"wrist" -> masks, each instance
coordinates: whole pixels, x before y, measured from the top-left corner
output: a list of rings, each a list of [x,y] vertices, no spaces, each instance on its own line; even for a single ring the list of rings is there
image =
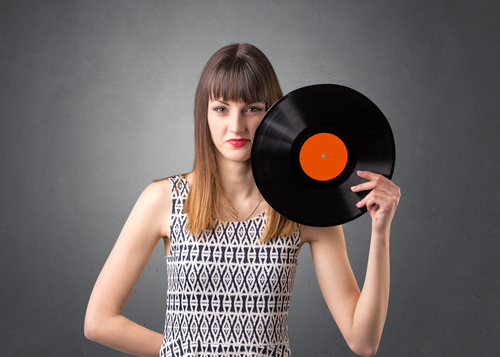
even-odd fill
[[[372,231],[371,238],[372,236],[372,241],[375,241],[383,243],[388,243],[390,239],[390,226],[386,227],[378,227],[374,225],[373,227],[372,225]]]

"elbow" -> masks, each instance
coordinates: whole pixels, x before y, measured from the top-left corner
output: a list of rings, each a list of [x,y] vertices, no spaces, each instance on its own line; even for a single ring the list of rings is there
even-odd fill
[[[366,349],[362,351],[358,352],[354,352],[361,356],[366,357],[372,357],[376,354],[377,350],[377,348],[372,348],[374,349]]]
[[[378,351],[381,339],[381,333],[368,333],[358,334],[345,335],[345,339],[350,349],[355,353],[360,356],[367,357],[373,357]]]
[[[357,343],[358,344],[352,343],[354,344],[349,344],[350,349],[355,353],[360,356],[367,357],[372,357],[377,353],[378,349],[378,342],[377,344],[373,344]]]
[[[117,323],[119,323],[116,318],[123,317],[123,315],[111,316],[101,314],[97,312],[92,312],[87,311],[85,318],[84,325],[84,336],[89,340],[102,344],[107,345],[112,337],[115,336],[115,332],[117,328]]]
[[[98,325],[91,319],[87,316],[85,317],[84,328],[84,334],[86,338],[92,341],[96,342],[98,339],[99,332],[98,331]]]
[[[97,342],[101,341],[104,333],[105,332],[103,326],[104,326],[103,321],[96,316],[87,312],[84,323],[84,334],[86,338],[92,341]]]

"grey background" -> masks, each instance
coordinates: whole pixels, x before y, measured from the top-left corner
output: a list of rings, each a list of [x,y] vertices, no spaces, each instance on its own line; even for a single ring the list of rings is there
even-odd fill
[[[0,195],[0,356],[122,356],[83,338],[84,312],[93,284],[137,197],[152,180],[191,170],[193,157],[192,112],[195,87],[203,65],[218,48],[233,42],[249,42],[259,47],[272,61],[285,93],[302,86],[319,83],[338,83],[357,89],[377,104],[392,125],[398,150],[394,180],[404,192],[392,229],[392,285],[390,307],[379,356],[493,356],[500,350],[499,205],[500,146],[499,142],[500,76],[498,67],[500,52],[500,2],[495,0],[471,1],[310,1],[223,1],[11,1],[0,2]],[[352,356],[330,316],[317,285],[307,246],[301,251],[290,316],[290,337],[294,356]],[[138,323],[161,332],[164,319],[165,271],[162,247],[158,246],[124,312]],[[350,261],[361,285],[363,281],[369,242],[370,221],[367,215],[345,226]]]

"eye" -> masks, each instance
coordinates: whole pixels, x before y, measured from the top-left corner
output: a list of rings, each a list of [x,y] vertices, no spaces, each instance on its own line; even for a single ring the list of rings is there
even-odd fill
[[[218,113],[223,113],[227,111],[225,107],[223,106],[220,106],[212,108],[212,110]]]
[[[247,112],[253,113],[257,113],[262,111],[263,109],[260,107],[254,106],[252,106],[247,108]]]

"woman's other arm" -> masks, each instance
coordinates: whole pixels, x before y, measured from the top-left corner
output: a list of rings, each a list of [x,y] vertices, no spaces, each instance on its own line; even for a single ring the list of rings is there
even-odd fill
[[[388,307],[390,282],[389,245],[390,225],[400,197],[400,192],[399,188],[383,176],[367,172],[360,172],[359,175],[370,181],[352,189],[356,192],[367,190],[372,190],[358,205],[358,207],[367,206],[372,219],[372,229],[369,255],[365,279],[362,291],[360,292],[348,260],[343,233],[341,227],[329,227],[325,228],[307,227],[306,231],[309,241],[314,264],[319,284],[328,306],[350,348],[357,354],[365,356],[373,356],[377,351],[385,322]]]
[[[169,232],[171,205],[171,197],[170,184],[168,180],[163,180],[152,184],[146,188],[139,198],[125,224],[96,282],[89,301],[85,318],[85,336],[89,339],[115,349],[135,355],[142,356],[158,356],[162,341],[162,335],[135,323],[123,316],[122,312],[126,303],[137,283],[153,251],[161,238],[168,236]]]

